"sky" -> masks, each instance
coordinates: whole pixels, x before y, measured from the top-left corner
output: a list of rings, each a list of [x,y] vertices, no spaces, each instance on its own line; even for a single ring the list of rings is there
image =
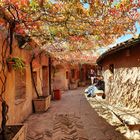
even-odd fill
[[[131,34],[125,34],[127,35],[123,35],[117,39],[114,43],[106,47],[102,47],[96,51],[98,52],[96,53],[102,54],[103,53],[108,49],[112,47],[117,45],[118,44],[122,42],[126,42],[125,41],[130,39],[134,36]],[[139,35],[140,33],[140,25],[137,21],[135,24],[137,30],[135,34],[135,35]],[[84,3],[84,5],[83,6],[88,9],[89,8],[89,4],[88,3]],[[140,9],[136,9],[138,10],[139,13],[140,11]],[[118,0],[114,1],[117,2],[118,2]]]
[[[118,38],[116,42],[118,43],[123,42],[133,37],[133,35],[132,34],[128,34],[128,35],[123,36],[119,38]],[[137,30],[136,35],[140,34],[140,26],[138,22],[136,22],[135,25]]]
[[[126,42],[125,41],[130,39],[134,37],[135,36],[131,34],[128,34],[124,35],[120,37],[112,44],[107,47],[102,47],[96,51],[100,54],[104,53],[107,49],[111,48],[122,42]],[[136,36],[140,34],[140,25],[137,21],[135,24],[137,30],[135,34]]]
[[[109,45],[110,46],[105,46],[104,48],[104,46],[98,49],[97,52],[97,53],[101,55],[103,53],[110,48],[111,48],[122,42],[126,42],[125,41],[130,39],[135,36],[131,34],[125,34],[127,35],[123,35],[117,39],[114,43]],[[135,24],[137,30],[135,34],[136,36],[140,34],[140,25],[137,21]],[[82,0],[80,1],[84,4],[83,5],[84,8],[88,9],[89,8],[89,4],[88,3],[83,3],[84,2]],[[114,4],[115,4],[120,0],[114,0]],[[51,0],[51,2],[55,2],[55,0]],[[138,12],[140,12],[140,8],[136,10],[138,10]]]

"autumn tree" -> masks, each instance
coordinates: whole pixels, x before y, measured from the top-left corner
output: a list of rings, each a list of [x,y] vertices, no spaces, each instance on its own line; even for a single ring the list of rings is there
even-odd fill
[[[40,48],[45,50],[53,56],[58,58],[62,60],[73,61],[86,61],[90,58],[84,56],[87,54],[93,54],[94,50],[102,46],[106,46],[113,42],[117,38],[127,33],[136,33],[135,23],[136,21],[140,22],[140,15],[138,9],[140,6],[140,0],[117,0],[119,1],[111,0],[58,0],[54,1],[44,0],[0,0],[0,26],[7,30],[7,36],[4,41],[2,47],[3,50],[0,57],[0,64],[2,68],[0,72],[0,81],[2,86],[0,88],[0,93],[2,105],[3,118],[2,125],[2,133],[4,130],[7,118],[6,118],[8,107],[3,97],[4,92],[5,94],[6,82],[7,79],[6,74],[5,63],[7,56],[12,55],[13,45],[13,38],[15,34],[20,35],[24,37],[27,35],[32,37],[40,43]],[[4,46],[8,46],[5,49]]]

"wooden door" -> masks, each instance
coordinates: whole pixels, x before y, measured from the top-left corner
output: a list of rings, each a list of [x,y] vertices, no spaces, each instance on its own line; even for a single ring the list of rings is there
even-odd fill
[[[49,94],[48,91],[48,81],[49,83],[48,79],[49,81],[48,76],[48,67],[47,66],[43,66],[42,69],[42,90],[43,96],[47,96]]]

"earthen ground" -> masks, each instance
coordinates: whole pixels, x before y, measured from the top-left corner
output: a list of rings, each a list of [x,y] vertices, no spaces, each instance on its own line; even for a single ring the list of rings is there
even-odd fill
[[[44,113],[33,114],[24,122],[26,123],[28,127],[27,134],[27,140],[125,140],[125,139],[122,134],[116,131],[114,127],[108,124],[105,120],[99,116],[98,115],[95,110],[91,107],[86,98],[84,94],[84,89],[86,88],[79,88],[75,90],[70,90],[63,93],[62,96],[61,100],[52,101],[51,103],[51,107]]]

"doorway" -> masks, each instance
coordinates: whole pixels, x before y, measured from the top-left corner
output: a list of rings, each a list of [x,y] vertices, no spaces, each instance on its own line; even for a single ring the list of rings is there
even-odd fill
[[[48,84],[49,82],[48,73],[48,67],[47,66],[43,66],[42,69],[42,95],[45,96],[49,95],[48,89],[49,91],[48,86],[49,88]]]

